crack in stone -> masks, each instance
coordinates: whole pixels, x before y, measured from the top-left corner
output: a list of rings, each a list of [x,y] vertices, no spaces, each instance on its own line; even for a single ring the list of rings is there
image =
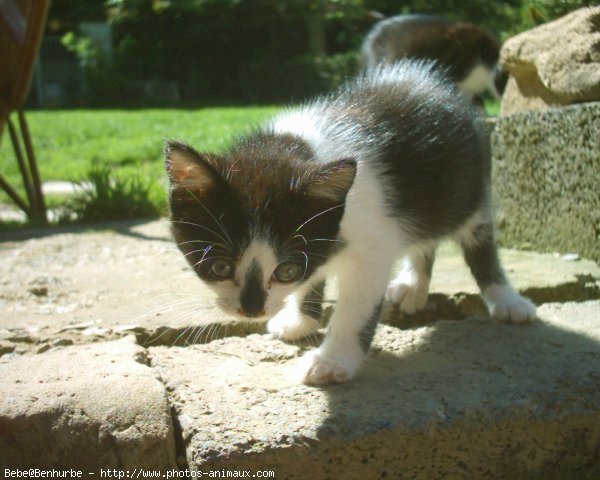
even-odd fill
[[[441,319],[450,320],[459,320],[472,315],[487,315],[487,310],[479,294],[471,293],[459,293],[452,295],[431,292],[425,309],[412,315],[402,314],[395,303],[385,302],[381,322],[403,329],[412,328],[436,322]],[[222,324],[216,322],[196,326],[190,325],[178,327],[161,326],[151,330],[140,328],[135,331],[137,343],[143,347],[160,346],[186,346],[210,343],[215,340],[233,337],[245,337],[252,334],[262,334],[266,331],[264,324],[259,322],[243,322]],[[590,275],[578,275],[576,281],[545,287],[531,287],[520,292],[538,305],[551,302],[562,303],[600,299],[600,280]],[[324,311],[321,321],[324,325],[334,309],[329,305]]]
[[[158,327],[152,330],[142,328],[135,332],[136,339],[138,344],[144,347],[161,346],[186,346],[198,344],[205,344],[217,340],[230,337],[245,337],[252,334],[259,334],[264,333],[265,327],[263,323],[253,322],[244,322],[223,324],[218,322],[206,323],[199,325],[190,325],[178,327],[174,327],[166,325]]]
[[[169,411],[172,424],[175,448],[175,458],[180,471],[189,471],[189,466],[187,461],[186,446],[180,421],[174,404],[169,393],[169,389],[158,369],[153,367],[152,362],[152,357],[146,346],[140,345],[145,351],[138,356],[145,361],[144,362],[155,374],[156,379],[162,384],[165,392],[165,398]],[[137,357],[135,361],[139,361]]]

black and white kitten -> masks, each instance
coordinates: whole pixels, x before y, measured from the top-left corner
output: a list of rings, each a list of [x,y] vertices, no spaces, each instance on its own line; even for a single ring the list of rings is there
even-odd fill
[[[361,62],[364,68],[371,68],[381,63],[390,64],[405,58],[414,58],[435,60],[457,84],[462,91],[473,97],[488,92],[498,97],[502,94],[508,77],[498,64],[499,54],[501,45],[498,39],[480,26],[462,22],[454,22],[445,18],[431,15],[409,14],[391,17],[380,21],[369,31],[363,43]]]
[[[319,328],[317,296],[329,276],[337,276],[339,296],[321,347],[306,354],[302,379],[309,384],[344,382],[354,377],[369,348],[385,297],[396,303],[409,314],[425,307],[436,246],[443,238],[452,237],[459,242],[492,316],[502,321],[523,322],[535,318],[535,306],[511,287],[498,261],[490,205],[490,157],[482,122],[466,98],[428,62],[402,61],[390,67],[376,67],[329,96],[279,115],[270,123],[239,140],[225,155],[200,153],[179,141],[166,144],[172,231],[180,249],[199,277],[217,293],[217,303],[224,311],[246,317],[270,317],[268,331],[287,341],[311,335]],[[389,283],[392,266],[398,257],[404,257],[402,272]],[[295,294],[296,308],[283,308],[285,298]]]

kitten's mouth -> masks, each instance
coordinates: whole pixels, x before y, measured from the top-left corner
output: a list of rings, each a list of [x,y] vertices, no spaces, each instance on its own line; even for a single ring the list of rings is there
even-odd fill
[[[247,312],[240,308],[238,308],[237,312],[238,316],[239,316],[243,318],[256,319],[261,319],[266,317],[266,313],[264,309],[260,311],[256,312]]]

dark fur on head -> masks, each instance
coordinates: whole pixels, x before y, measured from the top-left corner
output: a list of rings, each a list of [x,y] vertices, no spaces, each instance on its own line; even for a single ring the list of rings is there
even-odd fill
[[[223,155],[200,153],[184,143],[171,141],[165,145],[165,154],[170,183],[169,203],[173,234],[181,250],[198,275],[205,281],[216,281],[210,269],[212,259],[226,257],[237,263],[243,250],[255,237],[265,237],[281,257],[305,267],[304,278],[308,278],[341,243],[316,239],[336,239],[344,210],[345,197],[352,184],[356,171],[356,161],[345,159],[322,166],[312,161],[313,153],[308,145],[296,137],[257,132],[244,138]]]

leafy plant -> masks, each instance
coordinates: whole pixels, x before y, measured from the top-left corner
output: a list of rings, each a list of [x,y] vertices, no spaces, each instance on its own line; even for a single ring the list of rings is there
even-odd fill
[[[113,220],[120,220],[138,218],[155,218],[164,213],[166,202],[166,195],[163,188],[156,182],[145,180],[135,176],[124,178],[118,177],[113,175],[109,166],[94,166],[88,173],[88,180],[79,183],[81,190],[67,205],[63,214],[62,222],[79,222],[83,223]]]

